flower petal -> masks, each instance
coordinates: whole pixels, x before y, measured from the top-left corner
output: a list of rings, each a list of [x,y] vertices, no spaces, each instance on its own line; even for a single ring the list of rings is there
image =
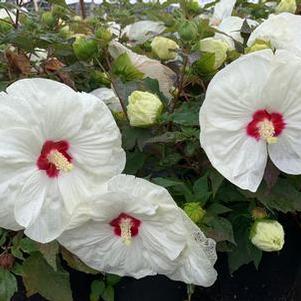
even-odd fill
[[[48,189],[47,194],[44,199],[44,202],[40,211],[36,218],[25,230],[25,234],[32,239],[41,243],[47,243],[55,239],[61,235],[63,231],[65,231],[71,220],[71,216],[68,212],[63,203],[61,197],[56,181],[52,181],[49,185]]]
[[[48,186],[48,179],[46,174],[45,176],[44,171],[36,170],[27,180],[23,186],[17,198],[15,205],[14,211],[16,220],[21,226],[26,227],[30,226],[35,220],[39,214],[43,205],[45,198],[47,194]]]
[[[300,55],[301,51],[301,33],[299,29],[301,25],[301,16],[288,13],[282,13],[277,15],[271,14],[269,18],[259,25],[251,34],[247,42],[248,46],[252,46],[257,40],[263,40],[267,42],[270,42],[272,47],[276,49],[286,49],[290,51]]]
[[[283,131],[278,137],[277,143],[268,146],[269,155],[274,164],[281,170],[289,174],[301,174],[301,104],[300,100],[301,90],[300,84],[301,78],[301,59],[288,51],[283,50],[276,52],[275,61],[276,61],[272,72],[267,83],[266,89],[264,89],[263,96],[267,105],[267,109],[271,112],[278,112],[282,114],[286,125]]]

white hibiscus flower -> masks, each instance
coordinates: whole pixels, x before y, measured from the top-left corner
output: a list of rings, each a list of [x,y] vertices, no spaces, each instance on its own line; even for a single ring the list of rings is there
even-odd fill
[[[106,88],[98,88],[89,93],[97,97],[106,104],[113,113],[118,113],[123,112],[122,107],[118,98],[112,89]]]
[[[82,196],[94,185],[106,181],[123,170],[125,163],[125,154],[121,147],[120,132],[110,112],[105,104],[92,95],[76,92],[64,84],[45,79],[24,79],[16,82],[7,88],[7,91],[0,94],[1,106],[0,147],[0,199],[1,203],[0,214],[0,226],[5,228],[18,229],[18,224],[25,229],[25,234],[36,241],[47,242],[54,239],[62,233],[68,224],[75,207],[82,201]]]
[[[137,54],[132,51],[123,45],[116,41],[111,41],[109,47],[109,51],[112,57],[116,58],[122,54],[127,53],[133,65],[147,77],[153,78],[158,80],[159,85],[162,92],[166,97],[171,98],[170,90],[173,88],[174,83],[176,79],[176,74],[169,68],[158,61],[153,59],[151,59],[146,56]]]
[[[242,57],[230,64],[218,73],[209,84],[205,100],[200,110],[201,144],[213,166],[230,181],[241,188],[256,191],[263,177],[268,155],[274,164],[282,171],[289,174],[301,174],[301,104],[300,99],[301,59],[287,51],[277,51],[275,56],[271,50],[263,50]]]
[[[210,259],[216,258],[215,249],[215,243],[211,240],[204,239],[198,248],[203,248],[203,253],[198,252],[197,256],[203,256],[198,260],[193,253],[194,259],[188,260],[191,255],[186,252],[188,243],[188,229],[184,223],[182,211],[178,208],[166,189],[145,180],[125,175],[118,175],[109,181],[107,187],[107,193],[96,195],[93,200],[89,219],[77,227],[67,231],[59,238],[59,242],[89,266],[97,270],[117,274],[121,276],[130,276],[140,278],[149,275],[162,274],[190,283],[196,282],[205,286],[213,283],[216,277],[216,273],[213,267],[214,262]],[[189,262],[196,262],[199,266],[190,271]]]
[[[232,14],[232,12],[236,3],[236,0],[221,0],[214,6],[214,10],[213,15],[210,21],[212,25],[217,25],[221,23],[223,19],[230,17]]]
[[[235,49],[235,45],[234,40],[243,43],[243,38],[241,35],[240,31],[242,27],[245,20],[247,20],[248,25],[252,27],[256,26],[258,24],[256,21],[249,19],[243,19],[239,17],[235,16],[231,16],[222,20],[218,27],[216,27],[219,32],[216,33],[214,37],[217,39],[222,40],[228,44],[230,50],[234,50]]]
[[[278,15],[270,15],[268,19],[266,20],[256,28],[250,36],[247,44],[251,47],[252,45],[256,43],[256,40],[260,40],[264,41],[268,43],[275,49],[285,49],[293,52],[299,55],[301,54],[301,31],[299,30],[301,26],[301,16],[288,13],[282,13]]]
[[[163,22],[156,21],[142,20],[126,26],[123,31],[122,35],[126,35],[129,39],[132,44],[135,45],[143,44],[144,43],[148,40],[162,33],[166,28]]]

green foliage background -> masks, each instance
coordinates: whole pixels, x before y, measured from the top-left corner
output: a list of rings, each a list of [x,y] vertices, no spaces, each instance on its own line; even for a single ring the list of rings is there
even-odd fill
[[[52,0],[50,9],[47,13],[41,9],[36,13],[31,10],[18,14],[16,23],[9,19],[0,20],[0,90],[4,90],[12,82],[25,77],[44,77],[63,82],[76,90],[89,92],[100,87],[113,87],[126,107],[128,95],[134,90],[138,89],[158,94],[165,106],[164,111],[157,124],[149,128],[135,128],[130,126],[126,118],[116,117],[123,139],[123,146],[127,154],[127,164],[124,172],[148,179],[153,182],[167,188],[179,205],[187,210],[207,236],[214,238],[217,242],[217,251],[228,253],[230,273],[235,272],[241,265],[253,262],[257,268],[263,254],[250,243],[249,231],[253,221],[251,213],[254,208],[264,208],[270,216],[277,219],[278,213],[285,214],[287,218],[297,218],[301,207],[301,177],[281,174],[272,164],[268,164],[263,182],[257,193],[244,192],[227,181],[213,169],[199,144],[199,130],[198,114],[209,82],[217,71],[212,69],[214,62],[214,55],[203,54],[198,51],[198,44],[201,39],[215,35],[215,29],[209,26],[208,20],[196,18],[197,15],[210,11],[214,3],[201,8],[190,7],[185,1],[180,1],[181,9],[166,10],[174,1],[168,1],[163,4],[139,2],[133,6],[127,1],[105,2],[95,10],[93,16],[85,19],[80,18],[61,0]],[[92,282],[90,300],[95,301],[101,298],[106,301],[112,301],[114,297],[114,287],[120,278],[113,275],[104,275],[89,268],[55,242],[45,245],[38,244],[25,237],[22,232],[14,232],[0,229],[0,301],[8,301],[17,289],[16,275],[22,277],[28,296],[38,292],[49,301],[68,301],[73,299],[69,281],[69,273],[63,268],[66,264],[73,268],[88,274],[98,275],[98,280]],[[193,22],[197,30],[192,40],[184,41],[180,38],[176,40],[180,47],[179,60],[168,65],[178,74],[172,100],[168,101],[161,92],[157,81],[149,78],[143,79],[140,72],[130,65],[126,56],[120,57],[115,60],[108,55],[108,44],[112,36],[106,31],[111,21],[118,23],[123,27],[141,19],[163,21],[167,29],[163,35],[175,38],[174,34],[184,21]],[[250,16],[254,19],[266,18],[272,10],[263,3],[253,4],[241,0],[236,3],[234,14],[242,17]],[[154,58],[149,41],[133,48],[135,52]],[[228,52],[228,62],[237,58],[245,51],[247,45],[236,42],[236,51]],[[45,49],[48,56],[41,62],[35,62],[31,60],[38,48]],[[74,47],[75,38],[74,34],[82,34],[82,43],[79,50]],[[10,9],[20,9],[20,5],[0,3],[0,8]],[[244,25],[241,31],[247,37],[252,30]],[[122,37],[120,42],[127,42]]]

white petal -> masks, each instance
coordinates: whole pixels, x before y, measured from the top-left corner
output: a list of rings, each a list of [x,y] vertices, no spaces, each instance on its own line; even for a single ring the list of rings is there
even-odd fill
[[[97,97],[107,105],[112,112],[123,112],[122,107],[118,98],[112,89],[104,88],[99,88],[97,89],[92,91],[91,94]]]
[[[224,18],[218,27],[217,28],[217,29],[225,34],[220,33],[216,33],[214,37],[221,40],[225,41],[229,46],[230,51],[235,49],[235,44],[233,40],[243,43],[243,38],[240,33],[241,28],[245,20],[239,17],[235,16]],[[248,19],[246,19],[249,26],[256,26],[258,23],[255,21]]]
[[[250,36],[247,45],[251,46],[255,43],[256,39],[263,40],[271,43],[272,47],[276,49],[286,49],[290,51],[300,55],[301,51],[301,33],[299,29],[301,25],[301,16],[288,13],[282,13],[278,15],[272,15],[255,29]]]
[[[44,202],[39,214],[36,218],[32,224],[25,229],[25,234],[32,239],[41,243],[47,243],[55,239],[60,236],[63,231],[65,231],[71,219],[71,215],[67,211],[62,200],[60,193],[58,189],[56,181],[52,181],[49,185],[48,189],[47,194],[44,198]]]
[[[160,34],[164,31],[166,27],[165,27],[163,22],[160,22],[145,20],[141,21],[139,21],[132,24],[130,24],[125,33],[133,44],[142,44],[153,37]]]
[[[261,181],[264,171],[267,158],[266,144],[262,141],[256,141],[254,138],[247,136],[246,127],[251,120],[253,113],[262,108],[262,100],[261,95],[265,84],[271,71],[271,62],[273,59],[273,55],[271,51],[262,51],[251,55],[247,55],[237,60],[218,73],[213,79],[209,85],[204,103],[200,111],[201,140],[201,144],[213,166],[230,181],[241,188],[256,191]]]
[[[216,245],[215,241],[209,238],[206,238],[199,228],[189,218],[183,210],[180,210],[185,227],[187,240],[187,245],[180,255],[177,259],[177,268],[172,272],[168,272],[168,277],[174,280],[181,281],[190,284],[200,285],[206,287],[211,286],[215,281],[217,277],[217,273],[214,268],[217,257],[215,249]]]
[[[43,206],[48,189],[48,178],[44,171],[36,170],[27,180],[23,186],[18,196],[16,201],[14,210],[16,219],[19,224],[24,227],[30,226],[35,220],[39,214],[42,207]]]
[[[21,165],[26,166],[30,165],[35,166],[43,145],[41,140],[35,132],[29,129],[23,128],[11,128],[4,130],[0,130],[0,161],[7,164],[14,164],[19,167]]]
[[[129,56],[133,65],[147,77],[154,78],[152,79],[157,79],[161,90],[164,95],[169,98],[171,97],[170,90],[172,89],[176,79],[176,74],[169,68],[158,61],[154,60],[142,55],[138,55],[123,45],[115,41],[112,41],[109,46],[109,51],[111,55],[115,58],[124,53],[127,53]]]
[[[220,20],[222,20],[232,15],[232,12],[236,2],[236,0],[220,0],[214,7],[213,19]]]
[[[274,68],[263,94],[269,112],[277,112],[282,114],[286,124],[285,128],[278,138],[277,144],[269,145],[268,149],[271,159],[278,168],[284,172],[291,174],[301,174],[301,104],[300,100],[301,90],[300,84],[301,80],[301,59],[293,54],[284,50],[276,52]]]
[[[98,176],[99,179],[106,180],[115,175],[120,173],[124,169],[125,163],[125,153],[121,147],[121,137],[119,129],[111,113],[104,103],[93,96],[82,92],[81,98],[87,100],[92,98],[97,100],[96,102],[90,103],[90,106],[85,108],[85,115],[80,126],[79,133],[69,140],[70,144],[71,144],[70,151],[74,160],[75,168],[79,168],[88,173]]]

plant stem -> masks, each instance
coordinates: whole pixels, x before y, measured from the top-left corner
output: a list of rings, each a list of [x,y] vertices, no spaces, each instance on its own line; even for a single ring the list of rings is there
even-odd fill
[[[80,5],[81,15],[84,20],[86,18],[86,14],[84,0],[81,0],[79,1]]]

